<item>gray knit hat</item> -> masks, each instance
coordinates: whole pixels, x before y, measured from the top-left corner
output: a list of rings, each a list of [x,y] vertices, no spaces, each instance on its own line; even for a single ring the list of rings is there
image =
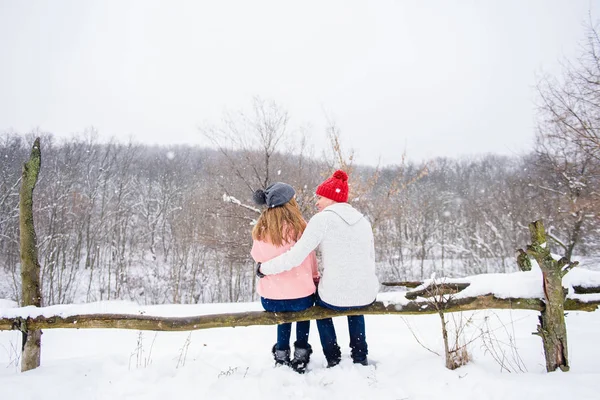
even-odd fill
[[[284,205],[294,197],[295,191],[292,186],[281,182],[277,182],[270,185],[264,190],[260,189],[254,192],[253,197],[254,202],[258,205],[266,205],[270,208]]]

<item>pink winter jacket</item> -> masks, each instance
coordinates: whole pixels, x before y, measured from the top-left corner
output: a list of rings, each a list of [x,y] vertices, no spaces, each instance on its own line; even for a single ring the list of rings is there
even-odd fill
[[[312,294],[316,291],[314,280],[318,279],[317,260],[313,250],[304,260],[301,264],[287,271],[276,274],[263,277],[258,280],[257,291],[260,296],[270,299],[274,299],[278,300],[303,298]],[[254,240],[251,252],[253,259],[257,262],[265,262],[289,250],[295,243],[294,241],[278,247],[273,244],[264,241]]]

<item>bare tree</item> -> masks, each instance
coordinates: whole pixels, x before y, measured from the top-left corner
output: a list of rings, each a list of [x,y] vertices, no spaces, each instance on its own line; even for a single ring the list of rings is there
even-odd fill
[[[568,143],[590,157],[600,161],[600,21],[594,24],[591,20],[587,29],[587,38],[580,56],[573,61],[566,61],[565,70],[561,80],[549,77],[542,79],[538,85],[538,90],[541,100],[541,133],[546,139],[564,144]]]
[[[534,183],[547,192],[561,212],[560,219],[548,221],[557,224],[556,230],[566,232],[567,237],[556,241],[566,250],[566,257],[570,259],[576,246],[581,242],[583,232],[592,230],[598,226],[600,211],[600,46],[599,25],[590,22],[587,32],[587,38],[579,58],[565,63],[565,71],[561,78],[546,77],[538,83],[538,92],[540,97],[538,131],[536,139],[536,147],[538,155],[538,168],[546,173],[546,179],[540,179]],[[549,233],[553,231],[553,226],[549,226]]]
[[[268,102],[258,98],[253,99],[253,111],[250,115],[243,112],[235,114],[229,113],[224,117],[222,126],[210,126],[202,128],[201,132],[224,156],[232,172],[251,192],[260,188],[266,188],[277,174],[275,173],[273,159],[276,153],[282,149],[282,143],[289,133],[289,113],[274,102]]]
[[[21,181],[21,160],[26,158],[27,150],[24,139],[14,133],[6,133],[0,137],[0,256],[0,271],[4,270],[10,275],[10,287],[4,288],[4,293],[0,287],[0,295],[8,298],[14,295],[15,300],[20,301],[21,297],[19,265],[19,234],[18,230],[19,220],[19,188]]]

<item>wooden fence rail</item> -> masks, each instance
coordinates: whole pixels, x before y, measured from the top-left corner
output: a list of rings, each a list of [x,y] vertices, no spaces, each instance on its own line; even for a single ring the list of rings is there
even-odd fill
[[[365,308],[343,312],[326,309],[316,306],[301,312],[274,313],[261,311],[205,315],[185,317],[167,317],[131,314],[94,314],[66,316],[8,317],[0,315],[0,330],[18,330],[22,331],[59,328],[84,329],[100,329],[105,328],[162,331],[183,331],[225,327],[233,327],[263,325],[272,325],[289,322],[339,316],[363,314],[368,315],[387,315],[391,314],[408,315],[429,314],[438,313],[438,306],[430,301],[411,301],[403,305],[378,302]],[[444,312],[453,312],[489,309],[508,309],[542,311],[545,305],[541,299],[525,298],[498,298],[491,294],[477,297],[451,299],[442,305]],[[565,310],[596,311],[600,301],[581,302],[575,299],[567,299],[564,306]]]

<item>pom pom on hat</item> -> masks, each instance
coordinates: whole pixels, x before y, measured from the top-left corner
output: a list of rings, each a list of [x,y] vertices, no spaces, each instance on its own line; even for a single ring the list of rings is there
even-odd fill
[[[348,175],[342,170],[336,170],[333,175],[333,178],[339,179],[345,182],[349,181],[348,180]]]
[[[253,194],[253,202],[258,205],[265,205],[266,203],[266,195],[264,190],[260,189],[257,189]]]
[[[258,205],[267,205],[269,208],[281,206],[290,201],[295,196],[295,190],[288,184],[279,182],[275,182],[267,187],[265,190],[256,190],[253,194],[253,201]]]
[[[317,187],[316,194],[323,197],[333,200],[337,202],[347,202],[348,198],[348,176],[345,172],[341,170],[336,170],[333,175]]]

